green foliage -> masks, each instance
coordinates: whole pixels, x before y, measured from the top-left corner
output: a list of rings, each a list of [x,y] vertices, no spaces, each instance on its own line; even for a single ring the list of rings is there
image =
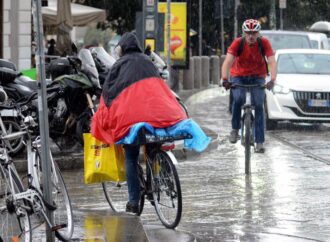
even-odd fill
[[[124,32],[130,31],[135,28],[135,15],[137,11],[141,11],[142,7],[142,0],[103,0],[90,0],[84,3],[87,5],[103,9],[105,9],[107,13],[107,18],[112,28],[120,34]]]
[[[287,8],[283,10],[283,17],[284,29],[293,30],[307,30],[315,21],[330,21],[330,0],[287,0]],[[85,0],[84,4],[99,8],[106,9],[107,13],[107,18],[112,28],[120,33],[131,30],[135,28],[135,13],[142,10],[142,0]],[[269,17],[271,1],[275,1],[276,11],[276,25],[278,29],[280,25],[280,13],[278,0],[240,0],[240,5],[237,10],[238,30],[241,35],[241,25],[244,20],[249,18],[253,18],[261,20],[263,29],[269,29]],[[220,21],[219,14],[216,13],[216,3],[221,0],[202,0],[203,6],[203,39],[213,48],[220,48]],[[224,30],[226,38],[225,47],[232,41],[234,34],[234,6],[235,0],[223,0],[224,6]],[[191,7],[190,18],[190,27],[198,32],[199,30],[199,0],[190,0]],[[191,38],[191,42],[196,49],[198,45],[198,35]],[[184,2],[184,0],[171,1],[174,2]],[[158,2],[164,2],[164,0]]]

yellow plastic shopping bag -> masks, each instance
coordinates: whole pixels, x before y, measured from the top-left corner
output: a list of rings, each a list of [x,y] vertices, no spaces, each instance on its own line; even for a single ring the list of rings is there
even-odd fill
[[[100,183],[106,181],[125,181],[126,179],[125,170],[124,151],[121,145],[112,145],[106,144],[98,140],[89,133],[84,133],[84,178],[85,184]]]

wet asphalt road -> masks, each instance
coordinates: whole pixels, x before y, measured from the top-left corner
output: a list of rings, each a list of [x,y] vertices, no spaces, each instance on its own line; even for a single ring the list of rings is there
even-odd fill
[[[187,102],[191,117],[202,126],[218,134],[217,148],[205,153],[190,157],[186,160],[179,162],[177,167],[181,182],[183,197],[183,216],[177,230],[184,233],[175,233],[163,228],[158,220],[152,207],[148,204],[141,217],[142,223],[151,241],[330,241],[330,125],[314,125],[280,124],[277,130],[266,133],[266,154],[252,154],[252,174],[248,178],[244,173],[244,148],[239,144],[232,145],[227,141],[230,128],[230,117],[227,111],[227,99],[226,94],[217,87],[194,95]],[[111,215],[100,185],[94,185],[84,186],[83,181],[83,170],[63,171],[72,201],[76,223],[74,237],[76,241],[83,241],[88,230],[85,225],[96,216],[101,219]],[[104,241],[99,233],[100,239],[94,241]],[[124,219],[134,219],[125,215]]]

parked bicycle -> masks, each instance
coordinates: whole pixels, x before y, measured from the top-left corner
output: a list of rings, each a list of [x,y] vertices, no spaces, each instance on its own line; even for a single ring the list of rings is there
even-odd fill
[[[138,144],[143,145],[144,153],[144,161],[139,160],[138,169],[141,191],[140,208],[139,216],[142,212],[144,207],[145,196],[155,208],[157,214],[160,220],[165,227],[173,229],[179,224],[182,212],[182,198],[180,181],[174,162],[176,163],[174,155],[169,151],[167,151],[162,148],[164,143],[173,142],[176,140],[188,139],[193,138],[188,134],[172,137],[174,136],[161,137],[148,134],[142,129],[139,134],[138,140]],[[102,184],[105,195],[108,202],[113,211],[118,212],[125,212],[126,204],[128,197],[127,182],[104,182]]]
[[[32,236],[33,230],[46,222],[59,240],[65,241],[71,238],[73,231],[73,221],[72,208],[65,184],[60,171],[50,152],[51,168],[51,183],[52,203],[47,203],[44,198],[43,191],[43,169],[40,155],[41,141],[39,137],[34,138],[37,124],[31,116],[25,116],[21,113],[25,106],[33,99],[36,94],[33,94],[24,102],[11,105],[0,105],[0,109],[7,109],[16,110],[21,127],[20,131],[8,134],[0,114],[0,128],[1,132],[0,139],[1,144],[0,147],[0,236],[5,241],[20,241],[29,242],[33,241]],[[27,186],[25,188],[12,159],[8,154],[7,146],[10,146],[10,140],[19,138],[23,137],[26,147],[28,172],[27,177]],[[53,211],[54,223],[52,224],[50,219],[46,213],[46,209]]]
[[[245,174],[248,175],[251,173],[251,167],[250,163],[251,157],[251,147],[255,148],[254,143],[254,106],[252,105],[251,98],[251,90],[254,88],[265,88],[265,85],[255,84],[251,85],[233,84],[232,84],[231,88],[242,88],[246,89],[246,95],[245,104],[242,106],[243,112],[241,119],[241,137],[240,135],[241,143],[245,149]]]

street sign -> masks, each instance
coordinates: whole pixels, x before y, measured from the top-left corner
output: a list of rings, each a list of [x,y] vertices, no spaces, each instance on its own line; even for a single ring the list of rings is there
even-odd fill
[[[157,36],[157,32],[158,12],[158,0],[143,0],[143,27],[142,32],[143,40],[142,45],[144,45],[146,39],[151,39],[156,40]],[[142,47],[145,48],[145,46]]]
[[[286,7],[286,5],[287,1],[285,0],[279,0],[279,8],[281,9],[285,9]]]
[[[146,23],[145,27],[145,31],[147,32],[151,32],[155,31],[155,19],[153,18],[149,19],[144,20],[147,21],[144,23]]]

